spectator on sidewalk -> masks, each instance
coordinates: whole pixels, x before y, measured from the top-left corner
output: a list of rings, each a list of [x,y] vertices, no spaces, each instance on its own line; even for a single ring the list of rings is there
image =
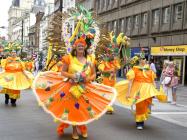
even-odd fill
[[[176,101],[177,97],[176,94],[178,83],[179,80],[177,70],[176,72],[175,70],[174,75],[171,81],[171,85],[170,85],[172,89],[172,94],[173,102],[172,100],[171,104],[176,105]]]
[[[168,66],[164,69],[166,70],[163,70],[162,75],[162,82],[161,82],[163,86],[164,91],[167,95],[168,99],[168,103],[171,103],[172,101],[172,90],[171,83],[174,73],[175,69],[174,64],[173,62],[168,62]]]
[[[157,72],[155,64],[153,59],[151,59],[150,62],[150,68],[156,75]]]

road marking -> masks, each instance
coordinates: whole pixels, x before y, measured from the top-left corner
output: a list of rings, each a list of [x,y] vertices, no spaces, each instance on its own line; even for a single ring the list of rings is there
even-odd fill
[[[152,115],[187,115],[187,112],[151,112]]]

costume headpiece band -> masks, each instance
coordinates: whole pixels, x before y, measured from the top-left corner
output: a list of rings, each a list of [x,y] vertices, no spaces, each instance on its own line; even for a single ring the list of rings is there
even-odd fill
[[[74,43],[75,48],[78,44],[82,44],[85,48],[87,44],[86,43],[85,38],[84,40],[81,36],[81,38],[77,39]]]

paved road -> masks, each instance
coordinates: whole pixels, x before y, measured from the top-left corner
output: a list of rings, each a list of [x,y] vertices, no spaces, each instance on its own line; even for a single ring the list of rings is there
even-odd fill
[[[3,95],[0,95],[0,140],[71,140],[71,133],[72,129],[70,128],[66,131],[64,137],[58,137],[55,130],[57,125],[53,121],[50,115],[47,114],[38,106],[34,96],[29,89],[22,94],[22,98],[18,101],[18,105],[15,109],[10,106],[4,106],[4,99]],[[152,117],[146,122],[146,126],[144,130],[140,131],[136,130],[131,112],[127,109],[119,107],[120,106],[115,106],[115,114],[111,116],[110,115],[106,115],[99,120],[92,123],[92,124],[88,125],[89,129],[89,136],[88,140],[186,140],[187,134],[187,128],[174,124]]]

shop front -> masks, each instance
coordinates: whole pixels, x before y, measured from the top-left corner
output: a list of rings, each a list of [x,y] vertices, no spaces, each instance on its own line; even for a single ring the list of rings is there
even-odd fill
[[[186,58],[187,54],[187,45],[183,45],[179,46],[165,46],[155,47],[151,47],[151,57],[154,59],[157,70],[158,74],[157,72],[158,78],[161,74],[161,70],[162,72],[164,62],[170,60],[168,61],[173,61],[176,67],[177,72],[180,79],[180,84],[184,85],[187,84],[187,76],[186,78],[187,72],[187,62]]]
[[[135,48],[131,48],[131,57],[138,56],[142,53],[144,53],[145,56],[148,61],[149,57],[149,53],[150,55],[149,50],[149,48],[147,47],[133,47]]]

